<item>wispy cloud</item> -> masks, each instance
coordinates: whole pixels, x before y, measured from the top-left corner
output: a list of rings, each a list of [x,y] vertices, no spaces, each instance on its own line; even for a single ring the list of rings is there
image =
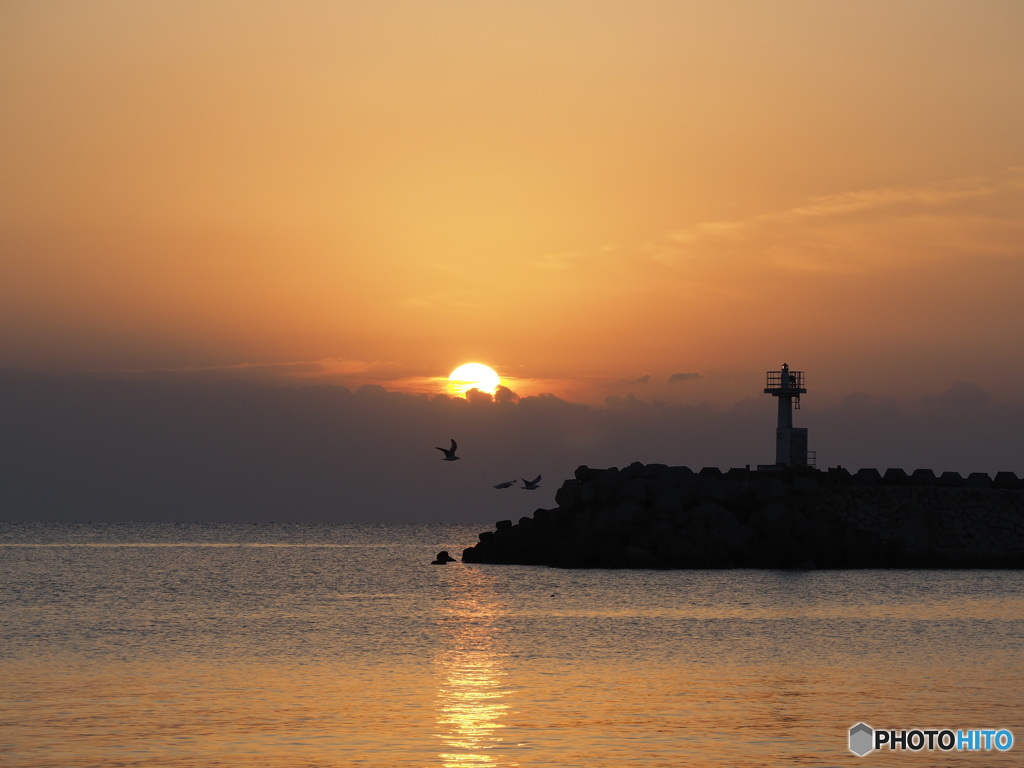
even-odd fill
[[[734,237],[741,234],[755,222],[764,217],[759,216],[749,220],[703,222],[688,228],[675,231],[668,238],[674,242],[684,244],[692,243],[708,237]]]
[[[777,266],[814,271],[847,271],[856,268],[856,260],[879,252],[884,244],[899,245],[904,256],[933,247],[932,252],[947,251],[952,246],[998,253],[1007,251],[1007,243],[1019,243],[1024,205],[1019,192],[1024,188],[1024,167],[1014,166],[995,174],[970,176],[927,184],[857,190],[812,198],[801,204],[785,210],[766,212],[740,220],[703,222],[671,232],[662,244],[651,249],[655,261],[674,266],[690,265],[703,255],[724,253],[769,256]]]
[[[971,176],[965,178],[949,180],[932,185],[922,185],[899,188],[883,188],[850,192],[813,198],[806,204],[775,215],[769,214],[766,218],[792,219],[812,217],[844,215],[866,210],[903,205],[936,207],[974,198],[992,196],[1009,187],[1014,186],[1012,178]]]
[[[786,210],[760,214],[745,220],[725,222],[707,222],[673,233],[672,238],[684,242],[696,235],[702,236],[726,236],[735,234],[759,223],[796,221],[800,219],[846,215],[864,211],[903,205],[938,207],[965,200],[992,196],[1011,190],[1024,188],[1024,167],[1009,167],[999,174],[988,176],[973,176],[947,180],[932,184],[858,190],[812,198],[803,204]]]
[[[536,260],[537,267],[544,270],[557,271],[563,271],[571,269],[575,265],[581,254],[577,252],[561,252],[559,253],[548,253],[540,255]]]
[[[474,309],[479,307],[480,303],[467,297],[464,293],[442,291],[401,298],[396,301],[399,306],[424,309],[447,308]]]
[[[185,366],[169,368],[124,369],[97,371],[91,373],[106,375],[121,375],[142,378],[154,378],[209,381],[221,379],[240,378],[264,381],[294,382],[304,380],[329,380],[371,378],[385,378],[397,367],[391,363],[340,358],[324,358],[311,361],[247,362],[202,366]]]

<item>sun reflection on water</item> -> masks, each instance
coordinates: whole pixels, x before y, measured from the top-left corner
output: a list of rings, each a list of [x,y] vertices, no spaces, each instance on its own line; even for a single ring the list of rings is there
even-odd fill
[[[439,756],[444,767],[513,765],[501,753],[502,746],[507,746],[502,736],[503,722],[511,712],[510,690],[506,684],[505,654],[501,646],[499,621],[504,608],[493,592],[491,578],[480,569],[458,568],[457,578],[451,580],[448,600],[438,607],[439,629],[444,641],[435,659],[439,682],[437,692],[439,737],[443,746]]]

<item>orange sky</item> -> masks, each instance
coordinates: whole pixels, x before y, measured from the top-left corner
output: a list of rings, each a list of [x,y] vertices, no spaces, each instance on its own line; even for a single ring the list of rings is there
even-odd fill
[[[7,0],[0,16],[0,366],[52,370],[178,369],[297,380],[315,374],[353,387],[371,381],[406,390],[473,359],[494,366],[520,392],[599,402],[611,393],[697,401],[758,397],[764,371],[789,361],[818,393],[921,394],[971,380],[1002,398],[1021,399],[1024,304],[1024,6],[1018,2],[566,2],[391,2],[67,2]]]

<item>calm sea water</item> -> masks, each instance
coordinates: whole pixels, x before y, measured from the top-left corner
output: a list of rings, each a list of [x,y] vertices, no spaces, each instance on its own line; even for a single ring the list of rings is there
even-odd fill
[[[0,764],[14,768],[106,766],[276,768],[363,766],[743,766],[1022,765],[1024,747],[1024,573],[1001,571],[772,572],[768,571],[580,571],[508,566],[429,565],[440,548],[459,554],[485,526],[0,525]],[[847,750],[847,730],[859,720],[880,728],[1010,728],[1020,743],[1007,753],[875,753],[860,759]]]

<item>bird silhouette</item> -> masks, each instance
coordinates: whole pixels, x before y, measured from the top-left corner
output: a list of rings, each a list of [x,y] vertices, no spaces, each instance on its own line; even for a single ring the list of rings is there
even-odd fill
[[[529,490],[534,490],[539,487],[539,483],[541,479],[541,475],[538,475],[535,479],[531,481],[527,481],[525,478],[521,478],[523,482],[521,488]]]
[[[500,483],[493,486],[496,489],[505,489],[515,485],[516,481],[514,480]]]
[[[455,455],[457,447],[456,441],[451,438],[451,447],[447,449],[442,447],[436,447],[436,449],[442,451],[444,454],[443,461],[453,461],[458,460],[461,458]]]
[[[443,565],[447,564],[449,562],[454,562],[457,560],[455,558],[451,557],[447,550],[438,553],[435,560],[430,563],[438,566],[438,564]]]

